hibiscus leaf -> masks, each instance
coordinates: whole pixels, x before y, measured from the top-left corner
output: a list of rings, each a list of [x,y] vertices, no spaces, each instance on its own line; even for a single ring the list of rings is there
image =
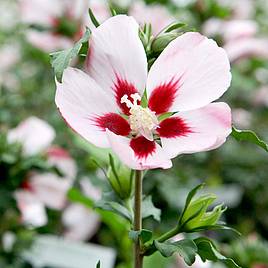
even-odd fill
[[[143,244],[149,241],[150,239],[151,241],[152,235],[152,231],[145,229],[141,229],[143,230],[137,231],[131,230],[129,233],[130,240],[131,238],[135,243],[140,237],[140,239]]]
[[[250,130],[240,130],[233,127],[232,129],[232,133],[231,133],[234,138],[238,141],[248,141],[255,144],[260,147],[264,149],[264,150],[268,152],[268,145],[256,135],[257,134]]]
[[[188,239],[184,239],[179,241],[173,242],[165,242],[161,243],[155,240],[154,244],[158,251],[165,257],[169,257],[173,255],[174,253],[178,253],[184,260],[187,265],[191,265],[193,264],[195,260],[195,256],[197,253],[197,247],[193,240]]]
[[[242,268],[234,262],[231,258],[228,258],[222,255],[217,249],[213,242],[209,239],[205,237],[201,237],[194,240],[194,241],[198,249],[198,254],[201,258],[203,262],[204,261],[208,260],[216,262],[216,261],[220,261],[227,265],[228,267],[233,268]]]
[[[151,196],[147,196],[147,197],[143,199],[142,206],[142,217],[145,218],[152,216],[156,221],[160,221],[161,211],[161,210],[155,207],[152,201],[152,197]]]
[[[119,203],[114,201],[105,201],[101,200],[101,201],[96,202],[95,207],[103,210],[111,211],[117,214],[126,219],[130,222],[132,222],[132,216],[129,210],[125,207]]]
[[[51,60],[51,64],[54,70],[56,78],[60,83],[62,80],[62,76],[64,71],[69,65],[72,59],[79,54],[79,52],[82,47],[83,43],[84,43],[88,42],[91,32],[89,28],[86,28],[86,30],[84,34],[80,40],[75,43],[73,47],[68,49],[56,52],[50,54]]]
[[[232,231],[238,235],[241,235],[241,233],[235,229],[227,226],[223,224],[217,224],[213,225],[209,225],[198,227],[194,229],[191,230],[191,232],[199,232],[209,230],[225,230]]]
[[[90,18],[95,27],[99,27],[100,25],[100,24],[96,18],[91,8],[88,9],[90,10],[88,10]]]

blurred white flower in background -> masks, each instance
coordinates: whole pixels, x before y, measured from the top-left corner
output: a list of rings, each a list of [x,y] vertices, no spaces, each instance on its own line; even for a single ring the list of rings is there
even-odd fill
[[[12,143],[17,142],[22,144],[23,151],[24,155],[29,156],[40,153],[49,147],[55,137],[55,132],[53,128],[45,121],[33,116],[31,116],[25,120],[20,123],[16,128],[10,130],[7,137],[9,142]]]
[[[257,106],[261,106],[268,107],[268,86],[264,86],[262,87],[255,92],[254,90],[253,94],[252,99],[253,104]]]
[[[163,5],[154,4],[150,5],[146,5],[144,2],[140,1],[134,1],[129,10],[129,15],[134,17],[141,26],[145,24],[146,23],[150,23],[152,26],[154,36],[155,35],[156,35],[164,28],[174,21],[175,19]]]
[[[67,204],[67,197],[66,197],[68,190],[72,187],[76,174],[77,167],[74,161],[67,152],[62,149],[52,147],[48,152],[48,162],[52,165],[56,166],[65,177],[61,177],[53,173],[34,173],[29,176],[23,184],[23,189],[16,191],[15,195],[18,207],[22,214],[22,219],[25,224],[29,224],[33,226],[38,227],[46,224],[47,222],[45,207],[57,210],[61,210],[65,208]]]
[[[73,240],[85,241],[91,238],[96,232],[100,224],[100,219],[98,214],[92,210],[86,207],[81,204],[73,203],[68,206],[64,212],[62,218],[63,223],[66,229],[64,234],[65,238]],[[101,197],[101,191],[92,184],[88,178],[83,178],[80,183],[83,194],[88,197],[94,201],[98,201]]]
[[[224,7],[227,7],[231,9],[233,18],[240,19],[246,19],[252,16],[253,15],[254,7],[254,1],[256,0],[217,0],[218,4],[219,4]]]
[[[22,22],[29,25],[33,25],[42,29],[40,31],[36,29],[30,29],[26,31],[26,38],[31,44],[46,52],[50,52],[71,47],[75,41],[79,39],[82,35],[84,30],[84,23],[88,8],[88,0],[19,0],[20,12]]]
[[[242,108],[234,108],[236,109],[232,109],[232,118],[234,125],[238,127],[239,128],[249,128],[251,124],[252,118],[252,117],[251,113],[246,110]]]
[[[46,225],[48,220],[44,204],[39,200],[37,196],[29,191],[21,190],[17,190],[14,194],[14,196],[17,202],[17,205],[21,213],[21,219],[24,224],[34,227],[40,227]]]
[[[2,238],[2,246],[5,252],[11,252],[13,248],[14,244],[16,241],[16,237],[15,233],[14,233],[10,231],[7,231],[3,233]]]
[[[219,35],[223,38],[224,45],[224,49],[225,49],[231,62],[234,62],[241,59],[245,58],[256,57],[263,58],[268,58],[268,38],[265,38],[256,36],[258,30],[258,26],[256,22],[252,20],[232,20],[226,21],[218,19],[212,18],[205,22],[203,26],[203,31],[205,35],[212,37]]]
[[[1,0],[0,3],[0,30],[4,32],[12,31],[12,30],[17,24],[19,20],[18,17],[18,8],[15,0]]]
[[[11,71],[11,70],[17,62],[18,63],[21,57],[21,49],[17,41],[15,40],[8,40],[8,41],[1,45],[0,48],[0,63],[1,61],[0,68],[0,86],[4,86],[5,87],[11,91],[15,91],[19,88],[20,84],[18,77],[12,72]],[[1,10],[1,5],[0,8]]]

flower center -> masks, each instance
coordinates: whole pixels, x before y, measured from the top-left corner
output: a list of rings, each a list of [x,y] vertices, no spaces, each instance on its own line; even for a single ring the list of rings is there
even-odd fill
[[[149,108],[145,108],[138,104],[138,101],[141,101],[141,96],[137,93],[129,95],[133,99],[133,103],[129,100],[127,95],[124,95],[121,99],[121,103],[125,103],[126,105],[130,110],[129,109],[130,114],[129,119],[130,127],[134,135],[140,134],[146,138],[147,139],[152,141],[153,139],[153,134],[154,130],[158,127],[158,121],[154,111],[153,113]]]

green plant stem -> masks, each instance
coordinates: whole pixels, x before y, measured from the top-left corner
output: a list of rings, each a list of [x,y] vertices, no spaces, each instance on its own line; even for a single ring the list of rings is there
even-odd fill
[[[176,227],[165,233],[155,240],[157,240],[159,242],[163,242],[173,237],[179,233],[180,231],[178,226],[176,226]]]
[[[137,169],[135,176],[135,184],[134,203],[134,226],[133,226],[135,231],[140,231],[142,228],[142,179],[142,172],[138,170]],[[141,246],[139,238],[135,244],[134,252],[135,256],[135,268],[142,268],[143,261],[143,257],[141,253]]]

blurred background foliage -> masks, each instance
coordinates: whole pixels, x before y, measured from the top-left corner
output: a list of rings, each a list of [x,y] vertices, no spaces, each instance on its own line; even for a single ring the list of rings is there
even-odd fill
[[[11,0],[0,0],[0,7],[0,132],[0,211],[1,215],[0,226],[0,267],[33,267],[25,261],[21,253],[30,246],[38,234],[66,235],[62,216],[69,205],[81,203],[92,212],[91,195],[84,196],[81,181],[89,181],[92,188],[105,192],[111,191],[111,187],[104,177],[96,161],[105,169],[108,162],[106,154],[87,144],[67,127],[57,111],[54,101],[55,87],[53,71],[50,65],[49,52],[29,40],[27,33],[29,26],[24,21],[19,1]],[[246,143],[239,143],[231,137],[221,148],[211,152],[179,156],[173,161],[174,167],[168,171],[154,170],[146,173],[144,183],[145,193],[150,194],[156,207],[162,210],[162,226],[150,217],[144,221],[145,228],[153,228],[156,233],[164,232],[174,225],[183,206],[187,192],[201,181],[206,183],[206,191],[217,194],[219,203],[224,202],[228,207],[223,220],[243,234],[241,238],[227,231],[211,232],[206,234],[218,240],[223,251],[235,259],[242,267],[255,268],[268,267],[268,174],[268,154],[256,146]],[[221,0],[163,0],[159,1],[147,0],[148,8],[156,4],[169,13],[172,19],[181,21],[187,24],[185,29],[200,31],[216,39],[220,46],[228,46],[229,36],[235,28],[241,36],[248,34],[244,24],[229,26],[223,22],[253,22],[256,31],[248,38],[266,42],[266,54],[258,47],[256,53],[250,50],[243,52],[243,46],[238,43],[234,43],[239,55],[232,62],[232,85],[222,99],[229,103],[233,110],[233,124],[240,128],[254,130],[267,141],[268,119],[268,6],[267,0],[239,0],[235,1]],[[49,123],[57,134],[51,144],[61,147],[73,158],[77,166],[77,173],[71,185],[65,193],[66,199],[64,205],[60,210],[46,206],[48,223],[35,227],[24,222],[14,193],[19,189],[30,190],[26,183],[33,174],[55,174],[59,177],[64,177],[60,170],[49,163],[49,155],[45,149],[31,155],[25,155],[21,144],[8,141],[9,132],[30,116],[35,116]],[[116,267],[130,267],[131,253],[131,244],[128,238],[128,224],[122,219],[111,212],[97,211],[100,223],[96,225],[94,232],[80,240],[115,248],[117,252]],[[163,260],[156,254],[145,262],[145,267],[185,267],[174,259]],[[114,1],[111,5],[119,12],[127,12],[136,1]],[[212,20],[220,22],[220,27],[215,30],[208,29],[208,23]],[[83,66],[84,57],[81,57],[74,63]],[[42,140],[42,135],[33,128],[33,132]]]

